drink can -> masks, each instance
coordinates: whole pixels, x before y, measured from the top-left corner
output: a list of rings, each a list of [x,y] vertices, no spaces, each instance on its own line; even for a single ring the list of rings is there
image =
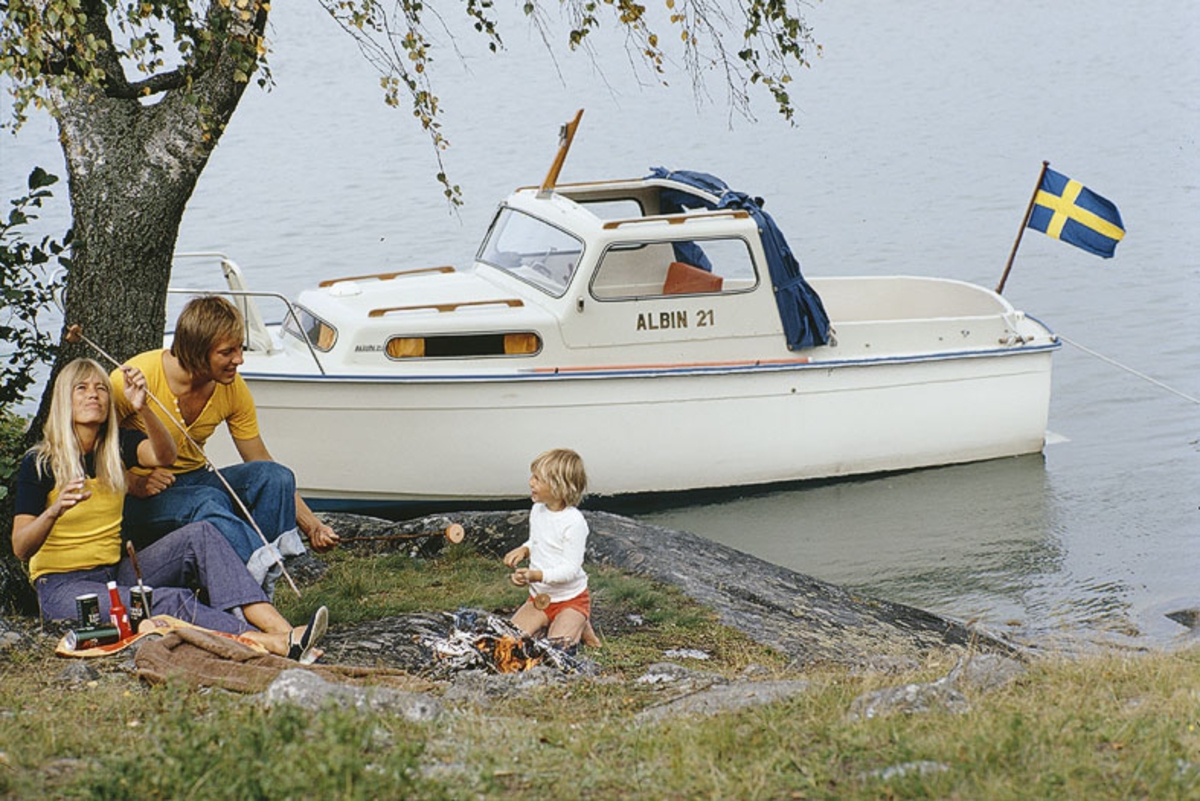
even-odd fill
[[[147,619],[151,616],[153,588],[147,586],[143,588],[134,586],[130,591],[131,607],[128,612],[131,630],[134,634],[138,634],[138,628],[141,621]]]
[[[116,627],[106,626],[104,627],[84,627],[68,631],[65,637],[66,648],[70,651],[83,650],[118,642],[120,638],[120,632]]]
[[[100,611],[98,599],[98,595],[93,593],[76,596],[77,615],[80,628],[97,628],[100,624]]]

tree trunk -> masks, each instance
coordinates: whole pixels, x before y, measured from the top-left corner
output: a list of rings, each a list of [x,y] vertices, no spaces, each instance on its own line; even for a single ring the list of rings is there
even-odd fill
[[[161,345],[174,248],[185,207],[209,158],[247,86],[245,63],[239,64],[228,50],[243,30],[231,32],[219,54],[183,88],[167,91],[156,102],[108,96],[102,89],[82,83],[74,97],[57,97],[54,110],[66,163],[73,220],[72,266],[67,279],[64,326],[81,325],[85,336],[118,361]],[[87,343],[64,345],[52,368],[48,387],[66,362],[82,356],[95,358],[108,369],[116,366]],[[36,442],[49,406],[50,393],[44,393],[28,437]],[[260,31],[267,21],[265,10],[253,26]]]
[[[267,12],[260,7],[252,21],[235,23],[202,67],[197,65],[187,85],[144,100],[110,96],[103,89],[81,82],[73,96],[56,96],[53,108],[66,161],[74,231],[63,327],[80,324],[86,337],[120,362],[140,352],[161,346],[174,248],[185,207],[208,160],[247,86],[248,65],[236,57],[239,47],[244,55],[246,36],[264,30]],[[0,607],[36,614],[36,601],[11,548],[12,507],[0,503],[0,530],[7,547],[0,547]],[[115,366],[88,344],[63,345],[26,436],[28,446],[39,441],[52,395],[49,390],[63,365],[77,357],[93,357],[109,371]]]

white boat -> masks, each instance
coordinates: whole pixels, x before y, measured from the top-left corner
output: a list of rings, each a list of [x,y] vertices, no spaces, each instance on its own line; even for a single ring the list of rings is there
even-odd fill
[[[297,296],[281,324],[265,325],[245,282],[235,263],[223,259],[230,286],[248,313],[249,347],[241,370],[256,399],[263,435],[275,458],[295,469],[302,494],[321,509],[401,502],[492,501],[525,497],[530,459],[551,447],[572,447],[584,457],[594,495],[626,495],[772,483],[910,469],[1038,452],[1044,446],[1051,385],[1051,357],[1061,343],[1048,328],[989,289],[956,280],[914,276],[801,278],[781,236],[753,198],[723,190],[709,175],[661,171],[645,178],[554,185],[565,147],[544,185],[518,189],[502,203],[470,267],[419,267],[381,274],[330,278]],[[237,459],[231,445],[214,442],[210,450],[217,465]]]

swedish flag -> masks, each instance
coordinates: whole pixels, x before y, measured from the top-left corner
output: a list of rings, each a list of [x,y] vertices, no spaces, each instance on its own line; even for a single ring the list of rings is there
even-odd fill
[[[1117,207],[1109,201],[1063,175],[1047,168],[1044,172],[1027,226],[1104,258],[1112,258],[1116,245],[1126,234]]]

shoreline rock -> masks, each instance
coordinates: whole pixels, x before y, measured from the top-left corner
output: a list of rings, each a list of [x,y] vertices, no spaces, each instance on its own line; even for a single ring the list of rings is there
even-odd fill
[[[846,589],[773,564],[689,533],[647,524],[608,512],[584,511],[591,530],[584,563],[607,566],[677,587],[694,600],[716,611],[721,622],[789,656],[799,666],[823,663],[869,668],[915,659],[931,650],[956,646],[1013,655],[1017,647],[995,636],[920,609],[851,593]],[[330,513],[321,515],[348,541],[344,547],[379,551],[408,548],[414,555],[434,556],[445,542],[441,537],[406,539],[409,535],[439,532],[455,521],[466,527],[466,542],[482,553],[497,559],[527,538],[528,510],[516,511],[468,511],[450,515],[442,514],[398,522],[354,514]]]

